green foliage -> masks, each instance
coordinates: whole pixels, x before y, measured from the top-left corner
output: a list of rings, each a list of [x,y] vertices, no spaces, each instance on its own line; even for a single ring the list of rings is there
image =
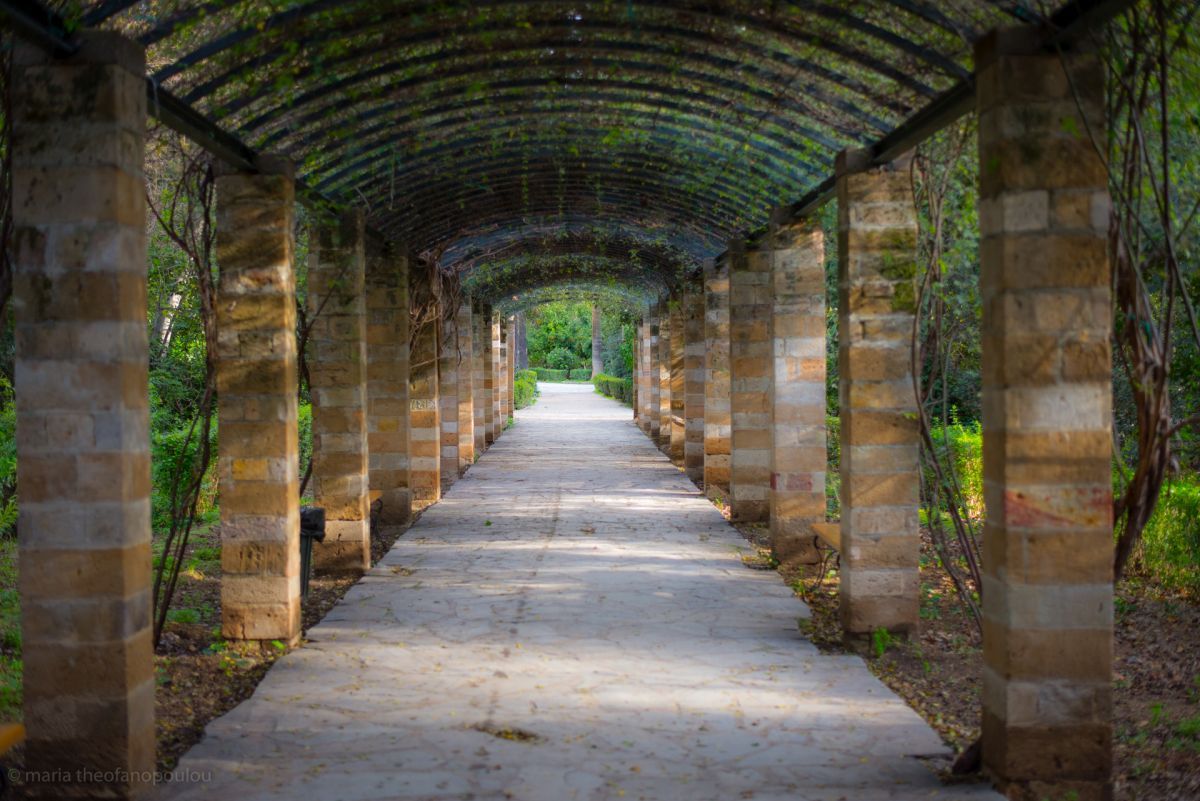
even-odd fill
[[[520,371],[514,375],[513,389],[514,395],[514,405],[516,409],[523,409],[533,404],[536,400],[537,390],[536,374],[532,371]]]
[[[300,457],[299,473],[302,477],[312,457],[313,440],[312,427],[312,404],[307,402],[299,405],[298,412],[299,453]]]
[[[552,369],[563,371],[569,371],[579,366],[581,362],[582,357],[572,350],[564,347],[556,347],[544,356],[544,361],[545,365]]]
[[[559,382],[566,381],[569,376],[569,371],[565,370],[553,369],[542,367],[536,367],[534,371],[538,380],[550,382]]]
[[[193,427],[192,421],[184,420],[165,430],[151,430],[152,508],[152,525],[157,530],[164,530],[170,527],[172,482],[176,475],[181,476],[181,489],[193,474],[201,450],[199,422]],[[210,459],[204,470],[203,483],[196,512],[200,521],[211,521],[216,516],[217,484],[216,468],[218,428],[214,413],[210,431]],[[155,422],[173,420],[174,416],[161,415]]]
[[[871,651],[874,657],[878,658],[882,657],[886,650],[894,644],[895,640],[888,630],[882,627],[878,627],[872,631],[871,640]]]
[[[16,413],[12,385],[5,375],[0,374],[0,536],[10,535],[16,526],[18,513],[17,484],[17,459],[15,433],[16,423]]]
[[[633,384],[630,378],[619,378],[599,373],[593,380],[596,391],[602,394],[627,404],[632,404],[633,394]]]
[[[568,376],[568,380],[590,380],[592,377],[592,372],[590,367],[571,369]]]
[[[965,511],[972,519],[978,520],[983,518],[982,451],[982,433],[979,421],[963,424],[957,422],[957,416],[952,409],[950,417],[952,422],[945,426],[934,426],[931,432],[935,447],[942,457],[941,462],[953,467],[960,488]],[[933,479],[930,475],[926,485],[933,485]]]
[[[840,432],[840,417],[833,414],[826,414],[827,438],[826,506],[827,514],[831,519],[836,520],[840,518],[840,455],[841,451]]]
[[[1200,594],[1200,524],[1200,476],[1191,475],[1173,478],[1165,485],[1154,512],[1143,533],[1141,552],[1141,559],[1145,568],[1166,586]]]

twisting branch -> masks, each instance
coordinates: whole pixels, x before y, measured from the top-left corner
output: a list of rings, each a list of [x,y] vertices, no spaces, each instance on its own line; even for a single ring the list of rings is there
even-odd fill
[[[179,169],[171,180],[172,186],[165,192],[147,191],[147,200],[157,225],[183,253],[196,287],[205,346],[205,382],[203,395],[193,417],[183,444],[184,455],[196,448],[196,459],[179,459],[170,480],[170,524],[154,574],[153,589],[154,610],[153,635],[156,647],[161,637],[195,522],[205,474],[211,462],[211,431],[215,386],[217,343],[214,270],[215,227],[213,222],[215,187],[211,157],[175,135],[157,137],[166,161],[176,163],[169,170]]]
[[[962,602],[981,633],[982,617],[977,595],[982,587],[979,539],[955,464],[953,449],[949,442],[938,443],[934,435],[934,418],[938,420],[944,433],[951,423],[948,384],[953,366],[951,355],[957,333],[948,311],[944,252],[947,235],[947,197],[953,188],[961,166],[975,140],[973,122],[961,122],[922,146],[912,164],[913,194],[919,221],[920,280],[911,339],[914,390],[917,400],[917,418],[920,440],[921,494],[934,547]],[[965,573],[955,556],[941,511],[944,506],[949,515],[955,543],[965,565]]]

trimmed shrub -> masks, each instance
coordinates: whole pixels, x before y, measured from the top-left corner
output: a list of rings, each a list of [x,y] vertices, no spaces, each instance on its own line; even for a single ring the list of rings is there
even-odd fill
[[[577,368],[569,371],[569,376],[567,377],[571,380],[590,380],[592,377],[591,368]]]
[[[569,370],[562,370],[538,367],[534,370],[538,381],[559,382],[568,380]]]
[[[527,380],[535,383],[538,379],[536,370],[532,369],[526,369],[524,370],[517,370],[514,376],[514,380]]]
[[[633,394],[633,387],[632,380],[627,378],[619,378],[598,373],[593,382],[596,390],[602,394],[627,404],[632,404]]]
[[[528,376],[533,371],[521,371],[515,378],[513,383],[514,405],[516,409],[523,409],[533,404],[536,398],[537,392],[536,376]]]
[[[567,371],[577,366],[580,362],[580,358],[577,354],[565,347],[556,347],[546,354],[545,363],[552,369]]]

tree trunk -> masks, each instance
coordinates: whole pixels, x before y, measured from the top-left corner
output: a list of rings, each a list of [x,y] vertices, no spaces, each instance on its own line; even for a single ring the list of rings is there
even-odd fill
[[[603,372],[602,349],[601,322],[601,314],[598,306],[592,305],[592,379]]]

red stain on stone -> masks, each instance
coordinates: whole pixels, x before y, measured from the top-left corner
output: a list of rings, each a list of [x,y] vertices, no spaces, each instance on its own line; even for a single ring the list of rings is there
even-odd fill
[[[1025,528],[1051,528],[1055,529],[1092,528],[1102,525],[1112,525],[1112,500],[1111,489],[1100,487],[1075,488],[1067,487],[1040,492],[1009,490],[1004,493],[1004,523],[1009,526]]]

